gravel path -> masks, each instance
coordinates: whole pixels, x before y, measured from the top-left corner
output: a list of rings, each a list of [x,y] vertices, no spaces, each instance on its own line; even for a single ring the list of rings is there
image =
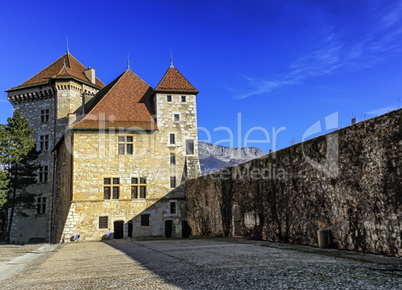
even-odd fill
[[[401,259],[341,252],[261,242],[230,239],[185,239],[179,240],[130,241],[122,240],[113,240],[106,243],[99,242],[89,243],[70,243],[61,246],[59,250],[50,252],[30,264],[28,268],[9,279],[0,282],[0,289],[101,289],[105,288],[128,289],[303,289],[402,289],[402,274]]]

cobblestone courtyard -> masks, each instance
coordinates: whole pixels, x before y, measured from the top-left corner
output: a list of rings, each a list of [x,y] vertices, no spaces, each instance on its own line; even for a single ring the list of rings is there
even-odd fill
[[[142,241],[112,240],[107,243],[97,242],[89,243],[79,242],[55,246],[32,261],[13,275],[0,281],[0,289],[102,289],[106,288],[129,289],[280,289],[286,288],[329,289],[402,289],[402,272],[401,259],[353,253],[344,253],[333,250],[321,250],[307,247],[268,243],[259,241],[248,241],[232,239],[188,239],[186,240],[160,240]],[[0,267],[0,272],[9,264],[14,263],[12,249],[8,248],[10,259],[3,257]],[[6,255],[8,245],[0,245],[0,255]],[[38,247],[25,248],[27,252]],[[20,255],[25,251],[18,249]]]

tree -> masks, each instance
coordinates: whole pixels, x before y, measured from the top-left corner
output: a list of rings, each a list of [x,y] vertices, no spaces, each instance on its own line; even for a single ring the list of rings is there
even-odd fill
[[[6,232],[6,218],[7,216],[4,204],[5,205],[7,201],[7,186],[9,182],[8,175],[6,171],[5,172],[4,158],[4,154],[5,134],[4,125],[0,123],[0,240],[4,239],[4,235]]]
[[[32,137],[33,129],[29,127],[28,120],[21,115],[19,111],[15,111],[13,117],[8,119],[8,124],[0,126],[0,147],[1,151],[0,155],[2,167],[7,177],[5,181],[5,189],[7,196],[7,200],[4,204],[2,210],[7,212],[9,210],[9,217],[7,223],[7,233],[8,241],[10,241],[11,226],[16,212],[22,216],[27,216],[21,209],[32,207],[34,201],[35,195],[27,191],[28,187],[36,183],[36,173],[38,166],[34,163],[38,156],[38,152],[35,147],[35,141]]]
[[[8,181],[7,174],[0,166],[0,240],[4,239],[4,234],[6,231],[6,225],[5,220],[6,222],[6,217],[5,213],[2,209],[7,200],[7,190],[6,186],[8,185]]]
[[[6,202],[7,200],[7,189],[8,181],[7,172],[3,170],[4,169],[0,167],[0,210]]]

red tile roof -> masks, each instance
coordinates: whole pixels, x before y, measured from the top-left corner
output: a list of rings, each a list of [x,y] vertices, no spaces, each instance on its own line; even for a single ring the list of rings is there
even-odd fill
[[[197,94],[199,92],[191,84],[175,67],[171,66],[167,71],[155,89],[155,91],[170,92],[180,92],[193,93]]]
[[[143,80],[130,70],[127,70],[107,86],[96,94],[92,100],[86,105],[85,111],[89,112],[85,117],[74,124],[70,127],[77,129],[96,129],[115,128],[134,129],[138,128],[145,129],[156,129],[157,125],[152,115],[155,114],[153,99],[153,89]]]
[[[86,67],[81,64],[76,58],[69,53],[67,53],[61,57],[50,65],[26,81],[20,85],[12,88],[7,91],[9,91],[34,86],[48,84],[51,79],[64,78],[72,78],[90,85],[94,86],[90,81],[85,75],[84,71],[86,70]],[[102,88],[105,86],[97,77],[96,79],[95,86]]]

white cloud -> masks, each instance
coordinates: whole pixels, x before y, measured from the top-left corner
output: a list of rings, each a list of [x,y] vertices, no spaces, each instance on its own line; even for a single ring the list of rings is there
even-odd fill
[[[399,22],[401,22],[402,8],[402,2],[398,1],[400,2],[395,4],[389,7],[382,17],[381,21],[384,28],[388,28],[395,25]]]
[[[373,23],[372,27],[361,36],[353,41],[342,41],[343,33],[336,31],[334,27],[322,29],[328,36],[316,45],[316,48],[306,54],[301,56],[290,64],[286,73],[277,77],[276,79],[266,80],[248,76],[244,78],[249,82],[251,89],[236,98],[242,99],[271,92],[282,87],[301,83],[306,80],[320,76],[335,73],[342,70],[356,70],[365,69],[370,67],[397,53],[402,53],[402,48],[400,44],[402,40],[402,2],[397,2],[383,9],[378,8],[371,10],[371,18],[378,19],[377,23]]]

